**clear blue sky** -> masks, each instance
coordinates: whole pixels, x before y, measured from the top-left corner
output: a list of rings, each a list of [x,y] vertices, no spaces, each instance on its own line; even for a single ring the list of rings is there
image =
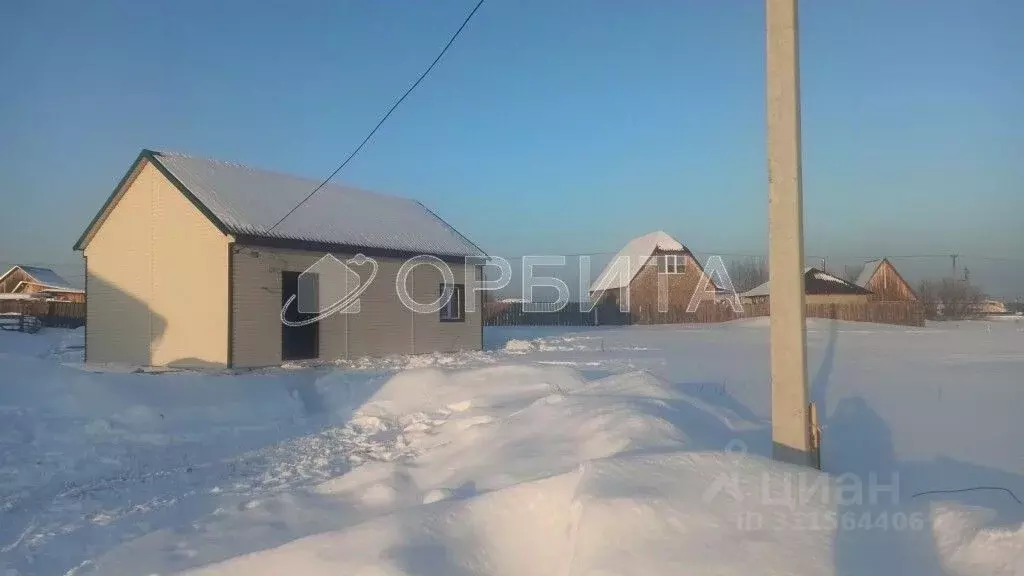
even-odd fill
[[[762,0],[641,2],[610,1],[488,0],[443,61],[338,180],[420,199],[492,254],[613,252],[631,237],[663,228],[699,252],[765,252],[767,242],[763,75],[764,12]],[[0,3],[0,187],[0,261],[75,263],[71,245],[142,147],[178,150],[319,178],[326,176],[431,60],[475,1],[385,1],[335,2],[115,2],[41,1]],[[806,244],[811,254],[966,254],[1021,258],[1024,250],[1024,4],[1018,0],[803,0],[801,13]],[[1000,266],[1024,267],[1020,259]]]

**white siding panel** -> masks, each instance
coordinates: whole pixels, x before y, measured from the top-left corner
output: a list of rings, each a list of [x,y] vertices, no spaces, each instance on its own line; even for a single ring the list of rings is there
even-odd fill
[[[462,264],[450,264],[457,283],[465,284],[467,302],[471,298],[476,298],[475,311],[467,311],[464,322],[441,322],[439,312],[414,314],[415,353],[443,352],[461,350],[479,350],[482,346],[481,322],[482,318],[480,296],[472,294],[473,276],[479,274],[479,267],[471,267],[467,272]],[[413,272],[412,291],[416,301],[422,303],[432,302],[438,298],[442,279],[440,272],[432,266],[417,266]]]
[[[87,357],[89,362],[112,362],[144,365],[223,366],[227,360],[227,238],[178,190],[152,164],[144,163],[86,248],[88,280]]]
[[[150,215],[154,181],[160,175],[150,166],[146,166],[140,172],[95,235],[84,252],[87,259],[87,293],[86,354],[88,362],[145,365],[150,363],[149,349],[151,326],[149,304],[151,289],[151,248]]]
[[[302,272],[322,257],[323,253],[236,245],[233,251],[233,333],[232,364],[238,367],[253,367],[277,365],[281,363],[281,274],[286,271]],[[319,353],[321,359],[347,358],[347,318],[343,315],[333,315],[319,322]],[[336,255],[343,259],[348,256]]]
[[[160,177],[153,188],[152,283],[151,301],[152,325],[151,364],[162,366],[225,366],[227,362],[228,311],[227,306],[228,266],[228,238],[206,217],[169,181]]]
[[[392,354],[409,354],[413,352],[413,329],[412,312],[401,303],[397,294],[395,282],[402,261],[397,259],[377,259],[379,268],[377,277],[372,284],[361,296],[361,311],[357,314],[349,314],[350,330],[349,334],[350,356],[354,358],[365,356],[384,356]]]
[[[378,264],[378,273],[374,281],[361,295],[359,314],[335,314],[319,322],[320,360],[481,348],[481,315],[478,297],[476,310],[468,314],[465,322],[452,323],[440,322],[438,313],[418,315],[409,310],[401,303],[396,290],[396,279],[403,260],[394,258],[375,258]],[[281,273],[285,271],[301,272],[321,258],[323,253],[252,246],[237,246],[233,252],[233,364],[241,368],[275,365],[281,363]],[[408,282],[417,301],[427,303],[437,298],[440,273],[428,266],[417,266]],[[451,265],[457,278],[464,279],[464,266]],[[352,257],[347,254],[333,254],[342,261]],[[470,268],[470,279],[479,270]],[[366,269],[357,269],[365,279]]]

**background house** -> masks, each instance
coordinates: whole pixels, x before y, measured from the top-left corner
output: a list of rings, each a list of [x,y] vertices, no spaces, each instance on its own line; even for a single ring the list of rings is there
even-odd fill
[[[74,286],[58,274],[49,268],[21,265],[15,265],[0,277],[0,294],[7,295],[20,295],[18,296],[7,296],[12,298],[27,299],[36,298],[63,301],[78,302],[85,302],[85,291]]]
[[[670,313],[681,317],[677,321],[685,321],[685,311],[705,272],[691,251],[679,241],[663,231],[656,231],[629,241],[615,256],[591,285],[589,291],[592,301],[597,301],[599,308],[610,312],[619,308],[619,303],[628,297],[630,314],[633,321],[654,322],[659,314],[658,307],[659,283],[664,282]],[[717,290],[716,284],[708,278],[709,289]],[[713,303],[709,302],[701,306],[714,307]]]
[[[318,186],[319,182],[186,155],[143,150],[74,247],[85,253],[87,298],[86,361],[148,365],[253,367],[278,364],[287,359],[338,358],[482,348],[482,331],[479,293],[470,289],[487,254],[417,201],[328,184],[279,225],[273,225]],[[375,259],[378,274],[360,296],[361,310],[355,314],[336,314],[303,327],[284,326],[281,319],[283,304],[297,292],[300,274],[329,253],[343,262],[360,253]],[[399,269],[408,256],[430,254],[449,263],[456,280],[453,301],[441,313],[417,314],[402,304],[395,289]],[[426,304],[438,300],[443,283],[439,269],[421,264],[405,280],[415,301]],[[286,315],[294,320],[299,313],[292,302]]]
[[[886,258],[866,262],[855,283],[859,286],[870,291],[869,299],[875,301],[918,301],[918,297],[912,288],[899,273],[890,261]]]
[[[991,299],[985,299],[980,302],[978,306],[978,313],[984,315],[1001,315],[1009,313],[1006,305],[1003,301]]]
[[[809,305],[830,304],[868,304],[871,293],[867,290],[853,283],[813,267],[806,267],[804,272],[805,288],[805,303]],[[741,298],[744,304],[759,305],[768,304],[770,296],[770,282],[766,282],[742,294]]]

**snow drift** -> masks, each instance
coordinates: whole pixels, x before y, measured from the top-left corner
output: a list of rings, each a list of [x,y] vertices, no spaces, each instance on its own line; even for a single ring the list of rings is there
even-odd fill
[[[911,499],[913,489],[992,483],[1013,486],[1016,475],[942,461],[908,467],[905,453],[924,439],[885,437],[902,430],[873,410],[882,401],[946,415],[943,394],[960,406],[987,393],[993,419],[1006,411],[1018,388],[990,385],[1019,373],[1021,354],[1014,351],[1014,327],[995,338],[986,330],[973,330],[971,347],[939,330],[846,327],[834,370],[817,369],[817,381],[845,392],[826,414],[829,467],[853,475],[855,489],[864,471],[903,473],[896,501],[873,502],[849,497],[850,479],[769,462],[770,430],[757,399],[766,384],[757,361],[766,326],[754,322],[704,329],[624,329],[535,337],[513,330],[494,352],[351,361],[332,365],[234,373],[173,372],[165,374],[90,372],[68,358],[75,336],[55,331],[0,338],[0,575],[266,574],[465,575],[788,574],[1023,574],[1024,514],[1005,493],[986,494],[974,506],[948,494]],[[916,374],[904,373],[898,385],[877,376],[886,365],[878,345],[904,366],[926,358],[930,367],[945,341],[951,347],[926,375],[930,401],[922,403]],[[834,346],[837,329],[810,331],[810,346]],[[930,443],[925,454],[957,450],[959,445]],[[855,356],[861,348],[879,360],[865,365]],[[722,348],[740,354],[715,363]],[[863,366],[870,378],[856,377],[850,366]],[[970,390],[957,384],[972,374]],[[976,421],[974,431],[996,424]]]

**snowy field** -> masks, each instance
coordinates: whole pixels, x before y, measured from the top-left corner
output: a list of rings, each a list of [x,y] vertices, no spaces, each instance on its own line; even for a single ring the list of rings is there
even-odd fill
[[[81,331],[44,330],[34,335],[0,332],[0,576],[80,574],[369,575],[381,576],[676,575],[1024,574],[1024,351],[1024,321],[938,323],[916,328],[812,320],[808,326],[809,374],[823,425],[823,474],[770,462],[768,322],[756,320],[701,327],[487,329],[485,352],[393,358],[238,373],[146,373],[81,366]]]

